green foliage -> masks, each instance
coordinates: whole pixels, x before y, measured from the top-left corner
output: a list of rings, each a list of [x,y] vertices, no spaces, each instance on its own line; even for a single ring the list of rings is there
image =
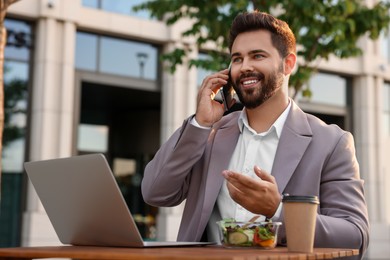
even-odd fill
[[[17,114],[26,114],[27,111],[23,108],[20,107],[19,102],[27,99],[27,83],[25,80],[17,79],[17,78],[4,83],[4,97],[5,95],[4,104],[4,111],[5,115],[4,124],[3,140],[2,141],[3,147],[6,147],[9,143],[22,137],[25,135],[25,129],[11,122],[13,116]]]
[[[211,40],[217,44],[216,49],[206,52],[213,58],[209,60],[190,60],[190,66],[196,66],[211,70],[219,70],[227,67],[229,56],[220,54],[226,52],[228,44],[228,34],[230,26],[234,18],[238,13],[255,9],[273,14],[275,10],[282,10],[277,17],[287,22],[295,34],[299,46],[297,55],[305,60],[299,66],[295,74],[291,78],[290,85],[298,92],[317,69],[315,61],[321,58],[327,60],[331,54],[341,58],[355,57],[362,54],[362,50],[357,46],[357,42],[360,37],[367,35],[374,40],[378,38],[382,32],[388,31],[390,23],[390,1],[380,1],[370,8],[364,5],[361,0],[327,0],[317,1],[295,0],[173,0],[153,0],[134,7],[135,11],[145,9],[149,11],[152,16],[165,21],[169,26],[184,18],[191,18],[194,22],[193,27],[183,33],[183,37],[192,36],[196,38],[196,42],[200,50],[205,50],[203,45]],[[181,64],[188,50],[182,49],[177,49],[173,52],[164,54],[163,59],[169,62],[170,71],[174,72],[177,64]],[[310,95],[309,91],[304,92]]]
[[[167,61],[170,65],[168,68],[172,74],[173,73],[174,73],[176,69],[176,65],[178,64],[182,64],[183,61],[182,60],[186,53],[184,49],[178,49],[178,48],[173,51],[169,53],[165,54],[162,55],[161,58],[163,61]],[[172,65],[175,64],[174,66]]]

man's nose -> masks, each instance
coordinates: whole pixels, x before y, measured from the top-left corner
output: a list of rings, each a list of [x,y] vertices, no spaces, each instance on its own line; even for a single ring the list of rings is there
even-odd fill
[[[247,59],[244,59],[243,61],[240,69],[242,73],[253,71],[253,65],[251,61]]]

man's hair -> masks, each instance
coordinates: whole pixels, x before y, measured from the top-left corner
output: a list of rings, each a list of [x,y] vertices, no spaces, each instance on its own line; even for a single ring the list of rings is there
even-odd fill
[[[247,12],[243,13],[237,15],[233,22],[230,30],[229,39],[229,49],[231,53],[232,46],[237,36],[242,33],[247,32],[259,30],[268,30],[271,34],[271,40],[273,45],[278,51],[282,58],[286,57],[290,53],[296,53],[296,42],[295,37],[293,33],[286,22],[280,20],[269,14],[262,12],[256,11],[251,12]]]

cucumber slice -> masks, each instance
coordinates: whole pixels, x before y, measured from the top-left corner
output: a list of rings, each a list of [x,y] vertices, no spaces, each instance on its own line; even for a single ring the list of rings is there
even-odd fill
[[[241,232],[232,232],[228,234],[228,239],[229,243],[234,245],[243,244],[247,242],[248,242],[248,236],[245,234]]]
[[[243,230],[243,233],[247,235],[249,243],[250,241],[251,243],[254,239],[254,230],[252,229],[245,229],[247,230]]]

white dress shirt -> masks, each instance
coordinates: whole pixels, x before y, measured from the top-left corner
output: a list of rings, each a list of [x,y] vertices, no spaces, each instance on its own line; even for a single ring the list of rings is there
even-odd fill
[[[242,111],[238,121],[239,128],[241,133],[230,161],[228,170],[230,170],[244,174],[253,178],[259,178],[254,172],[254,166],[258,166],[267,173],[271,173],[276,151],[281,133],[288,114],[290,110],[291,102],[284,111],[266,132],[256,133],[249,125],[245,110]],[[219,231],[216,221],[227,218],[233,218],[237,221],[248,221],[254,216],[259,214],[254,214],[241,206],[232,200],[227,189],[226,179],[220,191],[211,217],[207,228],[209,241],[219,241],[218,233]],[[274,216],[279,216],[281,209],[281,204],[280,204]],[[191,124],[198,125],[194,118]],[[262,221],[266,218],[262,216],[258,221]]]
[[[254,178],[259,178],[254,171],[254,167],[258,166],[267,173],[271,173],[277,148],[279,143],[279,139],[286,119],[291,107],[291,102],[274,123],[266,132],[256,133],[249,125],[245,110],[242,111],[238,121],[239,128],[241,133],[238,139],[237,144],[230,161],[228,170],[239,172]],[[218,234],[219,230],[216,222],[222,219],[229,218],[233,218],[237,221],[248,221],[254,216],[259,214],[254,214],[233,201],[229,194],[225,180],[219,193],[217,201],[207,227],[208,241],[220,242]],[[280,203],[274,217],[279,217],[281,210],[281,205]],[[256,221],[264,221],[266,216],[262,216]]]

